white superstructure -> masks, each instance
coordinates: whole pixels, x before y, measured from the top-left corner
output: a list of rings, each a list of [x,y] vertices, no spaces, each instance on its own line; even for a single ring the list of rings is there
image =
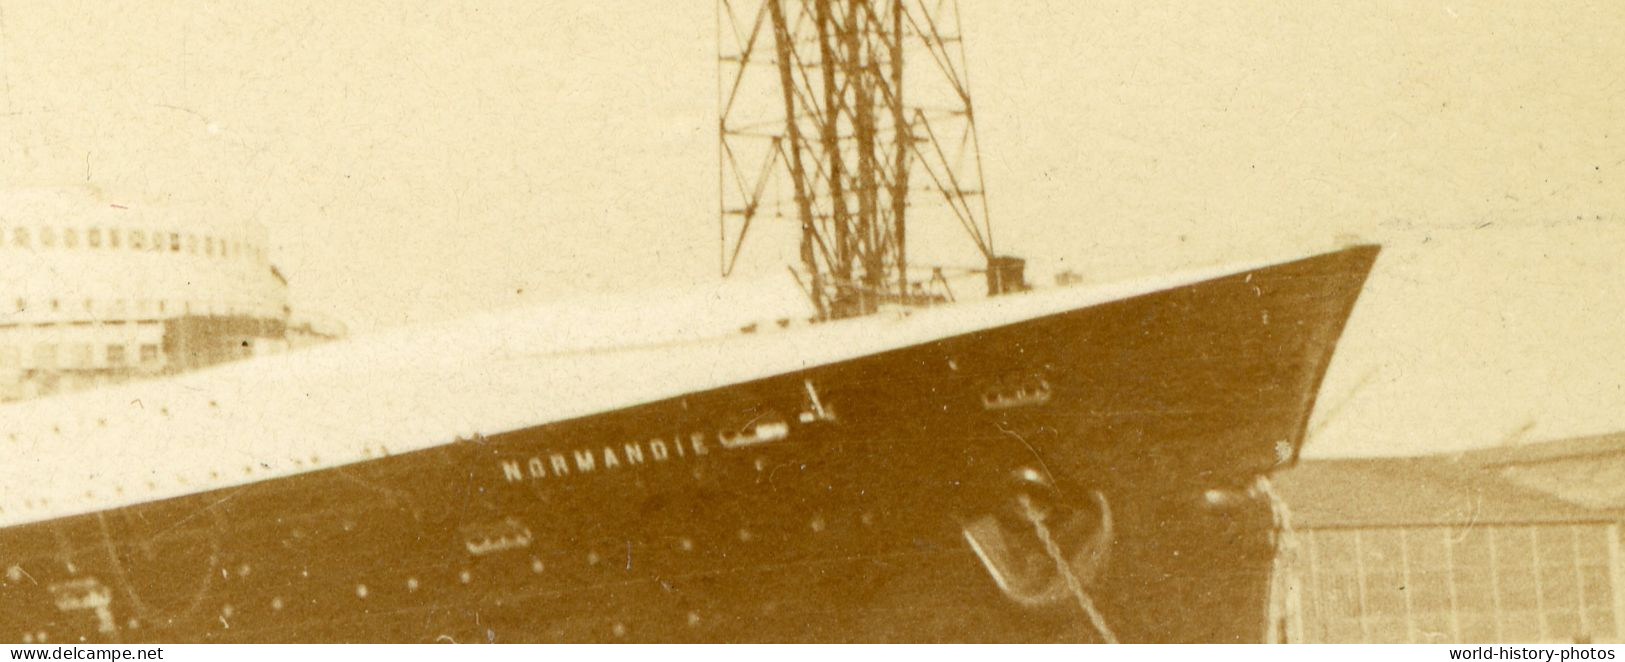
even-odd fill
[[[89,188],[52,188],[0,193],[0,401],[33,397],[137,377],[176,372],[229,359],[277,351],[288,344],[288,287],[267,258],[266,230],[256,222],[179,213],[171,208],[110,199]],[[214,345],[225,345],[219,334],[237,337],[229,353]]]

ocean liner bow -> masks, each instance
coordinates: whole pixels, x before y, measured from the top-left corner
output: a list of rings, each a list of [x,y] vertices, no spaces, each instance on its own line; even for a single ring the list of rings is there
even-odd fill
[[[1378,249],[1360,245],[1292,261],[1243,265],[1114,286],[1027,291],[1021,261],[993,251],[956,19],[919,3],[767,0],[751,11],[722,0],[723,271],[736,266],[744,233],[773,217],[772,190],[787,187],[800,267],[795,272],[817,322],[725,326],[727,333],[695,334],[700,314],[651,317],[634,305],[586,335],[547,311],[499,313],[434,330],[350,341],[168,379],[0,407],[0,641],[1264,641],[1279,629],[1277,555],[1284,523],[1261,478],[1295,460],[1322,379]],[[965,228],[984,262],[989,299],[955,301],[942,268],[914,279],[909,240],[931,219]],[[936,93],[901,82],[906,53],[940,71]],[[741,92],[759,71],[774,89],[765,102]],[[922,179],[942,206],[931,212],[908,193]]]

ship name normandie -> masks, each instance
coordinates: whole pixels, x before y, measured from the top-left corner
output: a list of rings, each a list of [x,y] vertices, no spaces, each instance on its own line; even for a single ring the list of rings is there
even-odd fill
[[[791,427],[788,419],[769,409],[738,430],[726,429],[713,433],[695,432],[666,439],[659,437],[624,444],[618,448],[609,445],[574,449],[566,452],[544,453],[522,458],[500,459],[499,464],[506,483],[518,483],[546,478],[566,478],[571,476],[704,456],[712,452],[712,435],[716,445],[724,449],[736,449],[781,441],[790,437]],[[833,423],[837,420],[833,411],[825,405],[811,381],[803,382],[807,400],[794,419],[803,425]]]
[[[510,483],[547,478],[565,478],[570,476],[684,459],[708,455],[712,450],[711,441],[705,433],[695,432],[685,436],[677,436],[670,439],[658,438],[624,444],[619,447],[609,446],[581,448],[564,452],[533,455],[527,458],[502,459],[499,464],[505,480]],[[734,449],[779,441],[789,437],[790,425],[784,421],[759,422],[747,430],[735,433],[721,432],[716,434],[715,443],[725,449]]]

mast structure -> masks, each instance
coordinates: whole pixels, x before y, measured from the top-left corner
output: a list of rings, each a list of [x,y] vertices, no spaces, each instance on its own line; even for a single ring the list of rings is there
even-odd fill
[[[717,0],[718,59],[719,171],[721,238],[720,267],[724,277],[734,272],[750,232],[767,224],[791,222],[799,229],[798,265],[790,267],[822,320],[863,315],[886,303],[918,305],[952,296],[931,286],[946,283],[939,268],[928,282],[912,278],[909,257],[910,223],[958,223],[989,267],[990,291],[1017,289],[1004,284],[1009,260],[994,253],[969,84],[966,74],[957,2],[945,0]]]

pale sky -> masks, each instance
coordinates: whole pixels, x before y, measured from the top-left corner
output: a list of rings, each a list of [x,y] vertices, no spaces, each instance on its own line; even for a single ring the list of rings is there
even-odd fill
[[[1625,429],[1625,265],[1625,2],[1601,1],[1188,3],[1157,0],[1071,2],[964,0],[965,30],[995,232],[1001,249],[1101,281],[1233,260],[1306,254],[1352,235],[1387,247],[1340,348],[1324,390],[1308,454],[1412,453]],[[710,0],[619,2],[380,2],[176,3],[0,0],[0,175],[8,188],[89,183],[109,195],[198,214],[255,218],[270,229],[275,261],[290,278],[297,307],[345,320],[357,333],[574,295],[716,279],[715,14]]]

